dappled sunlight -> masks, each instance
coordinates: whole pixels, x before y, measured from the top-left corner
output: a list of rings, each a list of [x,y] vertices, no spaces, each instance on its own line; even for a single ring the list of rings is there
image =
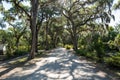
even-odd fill
[[[102,71],[99,71],[95,74],[97,75],[104,78],[104,76],[105,78],[107,74],[106,73]]]
[[[91,62],[84,60],[80,60],[80,58],[76,56],[75,55],[70,53],[66,50],[63,48],[58,48],[53,50],[52,50],[48,57],[43,58],[37,62],[30,63],[33,61],[31,61],[26,63],[22,68],[18,69],[18,71],[16,70],[12,70],[11,74],[9,74],[9,76],[4,80],[15,80],[13,79],[20,80],[50,80],[48,79],[54,80],[58,80],[56,79],[63,80],[79,80],[77,79],[82,80],[109,80],[107,76],[107,73],[103,72],[104,71],[99,71],[95,65],[91,65]]]

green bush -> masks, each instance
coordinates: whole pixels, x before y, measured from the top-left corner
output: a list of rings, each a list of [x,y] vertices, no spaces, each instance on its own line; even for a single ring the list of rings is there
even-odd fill
[[[5,54],[6,58],[6,59],[10,58],[14,56],[13,53],[6,52],[8,53]]]
[[[19,45],[18,50],[23,51],[27,51],[28,50],[28,46],[20,46]]]
[[[22,56],[29,53],[26,51],[20,51],[18,50],[13,53],[7,53],[6,55],[6,59],[14,58],[20,56]]]
[[[80,49],[76,51],[76,54],[82,56],[86,57],[87,58],[92,59],[98,61],[99,57],[98,59],[96,52],[92,51],[94,52],[88,52],[88,51],[84,49]]]
[[[101,62],[103,61],[103,58],[105,55],[104,45],[102,41],[100,36],[99,35],[95,35],[94,37],[93,35],[93,42],[92,46],[93,48],[96,52],[97,58],[98,56],[98,61]]]
[[[118,55],[112,56],[110,57],[105,59],[106,64],[107,64],[112,67],[119,67],[120,69],[120,53],[116,54]]]
[[[72,49],[74,47],[71,45],[65,45],[65,48],[68,49]]]
[[[76,51],[76,55],[77,54],[81,56],[85,56],[86,52],[86,50],[82,49],[80,49]]]
[[[27,54],[28,52],[24,50],[17,50],[12,54],[15,56],[21,56]]]
[[[88,58],[90,58],[94,60],[98,60],[97,56],[95,52],[87,52],[85,56]]]
[[[60,47],[62,47],[64,45],[61,43],[56,44]]]

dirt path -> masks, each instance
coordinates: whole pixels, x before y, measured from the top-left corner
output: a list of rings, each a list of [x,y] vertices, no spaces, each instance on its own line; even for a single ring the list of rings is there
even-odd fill
[[[70,51],[65,50],[67,49],[62,48],[58,48],[53,50],[48,54],[48,57],[39,58],[33,60],[16,66],[13,66],[9,68],[8,69],[8,65],[6,64],[2,65],[1,63],[0,70],[0,80],[114,80],[109,78],[111,77],[105,72],[101,70],[94,64],[93,63],[80,58],[72,54],[74,52]]]

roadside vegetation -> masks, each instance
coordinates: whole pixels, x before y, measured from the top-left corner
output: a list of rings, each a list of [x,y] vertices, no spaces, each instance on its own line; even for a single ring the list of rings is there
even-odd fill
[[[0,12],[3,16],[0,21],[0,44],[5,44],[6,48],[6,54],[3,54],[7,57],[4,59],[9,59],[25,55],[29,55],[27,59],[33,59],[35,56],[35,54],[40,54],[39,50],[49,50],[58,47],[63,47],[67,49],[72,49],[77,52],[76,53],[77,55],[92,59],[92,60],[100,63],[104,63],[106,65],[110,67],[119,69],[120,67],[120,24],[116,24],[116,26],[109,26],[111,19],[115,20],[115,18],[113,14],[112,13],[113,10],[119,9],[119,1],[118,0],[118,4],[113,4],[114,0],[82,0],[84,1],[78,0],[67,0],[59,2],[59,0],[28,0],[22,1],[24,0],[1,0],[0,3]],[[5,9],[5,6],[2,4],[5,3],[12,5],[9,9]],[[25,5],[25,1],[28,4],[30,5]],[[8,27],[6,30],[6,22]]]

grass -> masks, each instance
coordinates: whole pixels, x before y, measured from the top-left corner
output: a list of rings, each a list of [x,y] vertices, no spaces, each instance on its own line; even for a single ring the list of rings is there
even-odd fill
[[[27,61],[27,57],[22,57],[24,58],[21,58],[17,60],[11,61],[9,64],[13,65],[26,62]]]

